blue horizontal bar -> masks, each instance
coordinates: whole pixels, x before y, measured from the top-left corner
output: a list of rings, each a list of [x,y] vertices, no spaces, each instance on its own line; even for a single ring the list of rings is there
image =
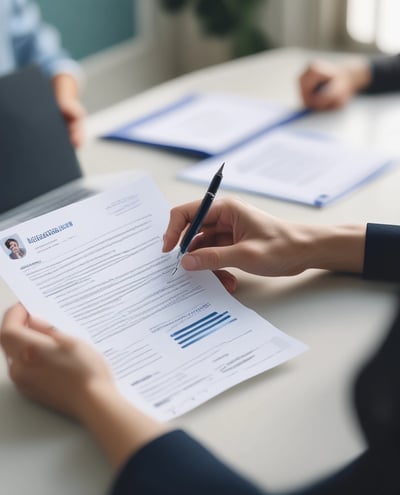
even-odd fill
[[[208,328],[210,324],[215,322],[219,320],[223,317],[229,312],[225,311],[224,313],[220,314],[214,313],[218,315],[205,321],[195,326],[188,331],[176,337],[174,337],[174,340],[179,341],[187,336],[196,332],[205,326]]]
[[[197,338],[193,340],[182,346],[181,345],[182,349],[183,349],[199,341],[220,329],[225,326],[226,326],[226,324],[230,323],[236,320],[237,319],[233,318],[231,320],[226,322],[224,325],[215,327],[210,330],[209,332],[205,333],[204,333]]]
[[[213,312],[199,320],[177,331],[171,334],[171,337],[173,337],[179,334],[196,325],[218,314],[216,313],[218,312]]]
[[[205,332],[210,329],[218,326],[225,321],[231,317],[228,313],[225,317],[221,318],[217,321],[210,325],[202,329],[196,333],[192,334],[189,337],[177,342],[181,345],[189,341]]]

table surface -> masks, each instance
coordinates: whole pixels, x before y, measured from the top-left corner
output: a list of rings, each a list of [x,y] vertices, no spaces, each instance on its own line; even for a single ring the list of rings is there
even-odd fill
[[[299,485],[333,470],[362,451],[364,443],[353,414],[351,390],[356,370],[382,338],[396,309],[396,285],[364,281],[357,277],[312,270],[296,277],[266,278],[239,274],[240,286],[236,296],[242,302],[258,312],[282,330],[308,344],[310,350],[292,361],[235,387],[174,421],[172,425],[185,428],[230,464],[266,488],[281,489]],[[184,76],[151,89],[88,118],[87,127],[88,139],[79,156],[84,172],[90,174],[133,169],[145,169],[150,173],[172,206],[202,196],[204,187],[175,180],[177,171],[196,162],[193,158],[137,145],[99,140],[96,136],[116,126],[141,116],[192,91],[219,90],[277,101],[294,108],[300,105],[296,78],[315,53],[296,49],[281,49],[223,64]],[[0,359],[0,483],[3,491],[9,495],[26,493],[42,495],[99,494],[106,492],[113,475],[105,459],[90,436],[77,424],[43,409],[20,397],[9,382],[4,361]],[[399,169],[395,167],[335,204],[319,209],[243,193],[235,194],[272,214],[294,221],[322,223],[349,223],[368,222],[398,223],[400,179]],[[396,157],[400,119],[400,97],[390,96],[358,97],[344,110],[309,116],[289,126],[323,131],[364,147],[381,149]],[[0,310],[6,309],[16,298],[4,284],[0,282]],[[220,190],[221,196],[231,194]]]

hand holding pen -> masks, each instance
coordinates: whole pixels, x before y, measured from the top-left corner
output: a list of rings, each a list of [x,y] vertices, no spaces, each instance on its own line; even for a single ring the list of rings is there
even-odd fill
[[[222,165],[214,176],[200,205],[194,217],[182,239],[179,246],[179,250],[176,265],[173,272],[174,275],[178,268],[181,258],[187,251],[194,238],[198,233],[215,197],[221,183],[223,175],[224,162]]]
[[[193,243],[181,262],[184,269],[190,271],[211,270],[230,293],[234,292],[238,284],[235,274],[229,271],[232,267],[248,273],[272,277],[296,275],[310,268],[321,268],[334,271],[342,271],[352,273],[361,273],[363,268],[365,241],[365,225],[353,226],[327,226],[323,227],[319,224],[306,224],[288,221],[271,215],[235,197],[228,196],[216,200],[204,219],[201,228],[201,234]],[[168,252],[173,249],[198,212],[200,201],[193,201],[176,207],[171,210],[170,219],[164,238],[163,252]],[[342,249],[337,250],[337,244],[328,241],[337,237],[341,238]]]
[[[329,110],[341,108],[346,104],[355,93],[363,89],[369,84],[371,77],[371,73],[369,65],[362,60],[340,63],[332,63],[328,61],[320,60],[310,64],[299,78],[299,84],[301,96],[306,107],[316,110]]]

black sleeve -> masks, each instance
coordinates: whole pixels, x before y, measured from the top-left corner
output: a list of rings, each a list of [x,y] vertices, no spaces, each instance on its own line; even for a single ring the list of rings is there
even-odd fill
[[[362,93],[372,94],[396,91],[400,91],[400,55],[395,56],[383,57],[373,59],[370,66],[371,68],[372,79],[370,85]]]
[[[111,495],[268,495],[267,491],[261,491],[253,484],[234,472],[188,435],[181,431],[173,431],[153,441],[130,458],[119,474],[114,484]],[[369,449],[357,459],[335,474],[311,485],[285,495],[376,495],[380,494],[395,495],[400,494],[400,479],[398,471],[399,450],[384,446],[381,448]]]
[[[117,478],[112,491],[112,495],[237,495],[267,495],[254,485],[230,469],[210,452],[183,431],[177,430],[166,434],[156,439],[144,447],[129,459]]]
[[[377,224],[369,223],[367,225],[364,262],[363,274],[366,279],[375,279],[391,281],[400,281],[400,226],[394,225]]]
[[[379,348],[363,367],[356,380],[354,394],[355,407],[361,427],[370,448],[378,448],[391,445],[399,450],[396,458],[400,461],[400,361],[399,357],[400,351],[400,309],[388,334]]]
[[[279,495],[392,495],[398,495],[400,492],[400,478],[398,472],[398,462],[400,451],[391,445],[380,448],[368,449],[354,461],[338,472],[301,490],[284,494],[280,493]]]

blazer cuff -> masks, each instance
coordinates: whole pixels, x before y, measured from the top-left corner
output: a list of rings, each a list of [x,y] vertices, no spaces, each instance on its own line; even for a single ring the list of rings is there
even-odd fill
[[[371,78],[371,82],[368,87],[363,90],[362,93],[367,94],[373,94],[400,91],[400,55],[396,55],[394,56],[382,56],[374,57],[370,62]]]
[[[400,281],[400,226],[396,225],[391,225],[368,223],[367,225],[365,251],[363,272],[363,276],[368,279],[372,279],[392,281]]]

